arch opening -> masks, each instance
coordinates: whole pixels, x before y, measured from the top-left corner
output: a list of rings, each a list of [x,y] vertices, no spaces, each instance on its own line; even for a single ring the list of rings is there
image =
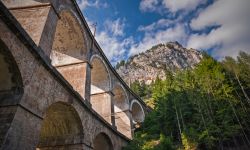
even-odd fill
[[[102,59],[96,56],[94,56],[91,61],[92,66],[91,73],[91,94],[93,94],[102,93],[110,90],[110,76],[108,71],[106,67],[104,61],[103,63]]]
[[[51,56],[52,64],[55,66],[69,65],[74,63],[78,63],[86,60],[87,50],[86,45],[81,27],[78,21],[74,15],[69,11],[64,10],[60,14],[60,18],[57,23],[54,40],[53,43]]]
[[[87,52],[87,48],[82,29],[77,19],[73,14],[72,12],[64,10],[60,14],[61,18],[58,21],[56,27],[55,35],[53,43],[52,50],[50,56],[52,63],[52,65],[56,67],[56,68],[63,76],[82,97],[85,97],[86,72],[88,65],[86,62]]]
[[[99,114],[108,122],[111,124],[112,122],[112,115],[111,117],[112,111],[112,101],[111,103],[112,94],[110,91],[111,82],[110,75],[106,66],[102,59],[98,56],[93,56],[91,60],[92,67],[91,72],[91,92],[90,101],[92,105],[92,108]]]
[[[57,102],[57,103],[52,104],[47,110],[43,121],[40,133],[39,143],[37,147],[42,150],[48,148],[48,147],[57,149],[58,148],[72,148],[69,146],[74,145],[74,146],[78,144],[81,145],[81,141],[83,137],[83,129],[80,118],[78,115],[77,111],[70,105],[66,103],[61,102]],[[59,147],[57,146],[60,145]]]
[[[131,123],[129,115],[129,110],[128,97],[125,91],[121,85],[116,85],[113,90],[114,96],[113,100],[114,104],[115,123],[117,130],[126,136],[130,138],[131,138],[132,134],[131,129]]]
[[[0,138],[0,148],[4,142],[4,140],[9,129],[12,121],[16,112],[16,107],[11,108],[7,106],[13,105],[12,106],[17,104],[20,100],[22,98],[23,92],[23,84],[21,74],[18,67],[14,57],[11,53],[10,51],[4,43],[4,42],[0,40],[0,127],[1,131]]]
[[[113,146],[111,141],[109,137],[105,134],[103,133],[99,133],[101,134],[98,134],[95,138],[93,142],[93,148],[94,146],[93,150],[113,150]]]
[[[16,62],[14,58],[10,52],[1,40],[0,43],[0,100],[2,100],[7,96],[19,95],[22,94],[23,90],[23,86],[21,74],[19,70]]]
[[[144,111],[141,105],[137,100],[133,100],[131,104],[131,108],[130,109],[132,113],[133,124],[134,123],[142,123],[144,120],[145,116]]]

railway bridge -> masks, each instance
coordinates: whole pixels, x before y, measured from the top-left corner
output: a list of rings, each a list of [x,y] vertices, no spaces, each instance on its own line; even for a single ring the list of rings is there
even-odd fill
[[[135,125],[144,121],[145,116],[149,110],[143,101],[134,93],[130,89],[114,69],[93,36],[75,0],[0,0],[0,149],[3,150],[53,150],[57,149],[62,150],[66,149],[83,150],[119,150],[129,142],[133,137],[133,133],[135,129]]]

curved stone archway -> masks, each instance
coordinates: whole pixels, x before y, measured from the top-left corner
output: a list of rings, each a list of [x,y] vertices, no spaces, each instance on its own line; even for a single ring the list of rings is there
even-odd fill
[[[104,133],[99,133],[95,138],[93,142],[93,150],[114,150],[113,147],[113,145],[110,138]]]
[[[130,110],[132,114],[132,119],[134,124],[138,123],[142,123],[143,122],[145,118],[145,114],[143,108],[140,103],[136,100],[134,100],[131,102],[130,109]]]
[[[15,106],[19,101],[21,98],[23,94],[23,84],[21,74],[18,67],[16,62],[12,54],[4,43],[0,40],[0,127],[1,131],[0,136],[0,148],[3,143],[6,135],[10,127],[12,121],[14,117],[16,111],[16,107]]]
[[[40,149],[44,150],[55,149],[102,149],[100,150],[112,149],[119,150],[129,143],[130,129],[132,125],[132,114],[130,110],[130,98],[135,98],[139,99],[120,78],[107,59],[98,43],[94,38],[85,19],[78,6],[76,1],[68,0],[3,0],[9,4],[9,9],[5,7],[1,0],[0,5],[1,9],[0,24],[1,39],[10,50],[10,57],[5,58],[6,54],[0,54],[0,149]],[[146,106],[142,101],[138,101],[143,107],[146,111]],[[115,127],[115,118],[116,116],[117,130]],[[96,136],[99,132],[106,132],[100,134]],[[119,85],[114,86],[114,82]],[[94,48],[90,50],[90,46]],[[95,141],[93,140],[96,135]]]
[[[129,108],[128,97],[125,90],[124,89],[120,84],[117,84],[113,89],[114,96],[113,101],[114,105],[115,123],[117,130],[126,136],[130,138],[132,137],[131,132],[131,126],[130,115]]]
[[[60,14],[60,18],[57,23],[52,49],[50,56],[52,65],[56,67],[57,69],[69,83],[73,86],[74,90],[78,92],[82,97],[85,97],[86,69],[88,64],[86,63],[87,55],[88,49],[87,51],[86,41],[85,41],[83,32],[79,22],[78,21],[71,11],[67,10],[63,10]]]
[[[81,147],[82,140],[83,136],[83,129],[81,121],[79,116],[76,110],[69,104],[62,102],[57,102],[53,104],[47,109],[47,110],[45,114],[44,120],[43,120],[41,129],[39,143],[37,147],[42,150],[43,149],[53,148],[54,149],[67,149],[74,148],[72,146],[73,144],[75,149],[77,146]]]
[[[52,65],[57,66],[69,65],[72,64],[81,62],[86,60],[87,51],[86,44],[82,30],[80,24],[76,18],[71,11],[67,10],[63,10],[60,14],[60,18],[57,23],[54,40],[53,43],[51,55]]]
[[[1,40],[0,41],[0,94],[2,94],[5,92],[10,92],[13,94],[20,94],[22,91],[23,86],[21,74],[19,70],[16,62],[14,58],[11,53]],[[3,100],[3,97],[0,99]]]
[[[111,80],[110,75],[105,63],[102,59],[102,58],[97,55],[94,55],[91,59],[91,63],[92,67],[91,72],[91,94],[90,101],[92,105],[92,108],[99,114],[108,122],[111,124],[112,120],[111,118],[112,108],[112,103],[111,98],[112,100],[112,94],[110,90],[111,86]]]
[[[107,67],[105,63],[100,56],[96,55],[94,55],[93,57],[92,55],[91,62],[90,60],[92,66],[91,73],[91,94],[96,94],[105,92],[110,91],[111,87],[111,81],[109,72]]]

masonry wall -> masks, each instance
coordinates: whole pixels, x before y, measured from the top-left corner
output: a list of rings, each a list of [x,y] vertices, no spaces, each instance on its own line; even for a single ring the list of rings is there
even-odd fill
[[[27,48],[16,36],[13,32],[9,30],[5,23],[1,19],[0,24],[0,33],[2,33],[0,37],[11,51],[17,63],[23,79],[24,87],[24,92],[19,105],[16,105],[17,111],[12,122],[3,145],[3,149],[34,149],[38,143],[41,124],[47,108],[52,104],[59,101],[68,103],[75,108],[79,115],[84,129],[84,134],[83,145],[90,148],[93,147],[93,140],[98,133],[103,132],[107,134],[111,138],[115,150],[121,149],[128,141],[120,135],[110,126],[97,114],[85,104],[79,95],[71,89],[62,84],[61,79],[59,79],[44,66],[43,62],[35,57]]]
[[[72,86],[73,84],[74,90],[75,90],[83,97],[85,97],[85,91],[86,79],[87,79],[86,74],[86,68],[88,64],[86,63],[80,63],[80,64],[64,66],[62,67],[57,67],[57,69]],[[72,73],[73,72],[75,73]]]
[[[133,129],[132,113],[129,107],[133,99],[140,99],[133,93],[129,89],[112,67],[98,44],[93,38],[83,17],[75,6],[73,0],[3,0],[11,12],[8,16],[14,15],[18,22],[8,22],[0,13],[0,38],[10,50],[16,61],[22,77],[23,87],[22,99],[0,102],[0,123],[5,124],[0,126],[0,148],[3,142],[3,149],[34,149],[39,142],[40,130],[48,108],[57,102],[63,102],[68,104],[74,108],[79,116],[83,127],[83,136],[79,139],[75,139],[73,147],[77,149],[93,149],[93,141],[97,134],[104,133],[110,138],[115,150],[119,150],[132,138],[131,133]],[[109,81],[105,82],[105,87],[100,86],[105,94],[96,93],[91,96],[91,71],[94,67],[90,60],[93,56],[97,56],[102,65],[97,69],[107,73],[96,73],[98,78],[106,75]],[[114,86],[119,83],[122,86],[127,96],[123,97],[127,110],[122,110],[126,115],[115,116],[126,122],[126,128],[122,122],[115,122],[114,105],[113,94]],[[71,62],[72,58],[65,56],[67,64],[53,64],[51,55],[54,49],[61,49],[61,44],[69,43],[62,50],[66,50],[67,54],[72,54],[78,61]],[[65,26],[74,24],[71,28],[61,34],[56,35],[57,23],[61,20],[69,23]],[[56,40],[60,43],[55,46],[54,40],[61,37],[68,37],[64,41]],[[145,104],[140,101],[144,111],[147,111]],[[67,12],[66,17],[62,19],[62,12]],[[58,150],[64,148],[57,146]],[[50,146],[45,149],[52,149]],[[66,142],[61,140],[62,144]],[[74,40],[79,37],[79,40]],[[81,32],[83,34],[76,34]],[[0,7],[2,8],[0,1]],[[79,45],[71,44],[75,43]]]

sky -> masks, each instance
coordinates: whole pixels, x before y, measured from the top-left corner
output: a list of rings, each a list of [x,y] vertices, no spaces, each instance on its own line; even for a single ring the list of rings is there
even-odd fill
[[[96,34],[95,38],[112,64],[115,65],[119,60],[127,59],[131,56],[147,50],[153,46],[160,43],[165,43],[171,41],[177,41],[185,47],[206,51],[215,58],[219,60],[223,59],[226,56],[231,56],[236,58],[239,51],[244,51],[250,53],[250,0],[77,0],[79,6],[93,33],[93,24],[97,22],[96,30]]]

